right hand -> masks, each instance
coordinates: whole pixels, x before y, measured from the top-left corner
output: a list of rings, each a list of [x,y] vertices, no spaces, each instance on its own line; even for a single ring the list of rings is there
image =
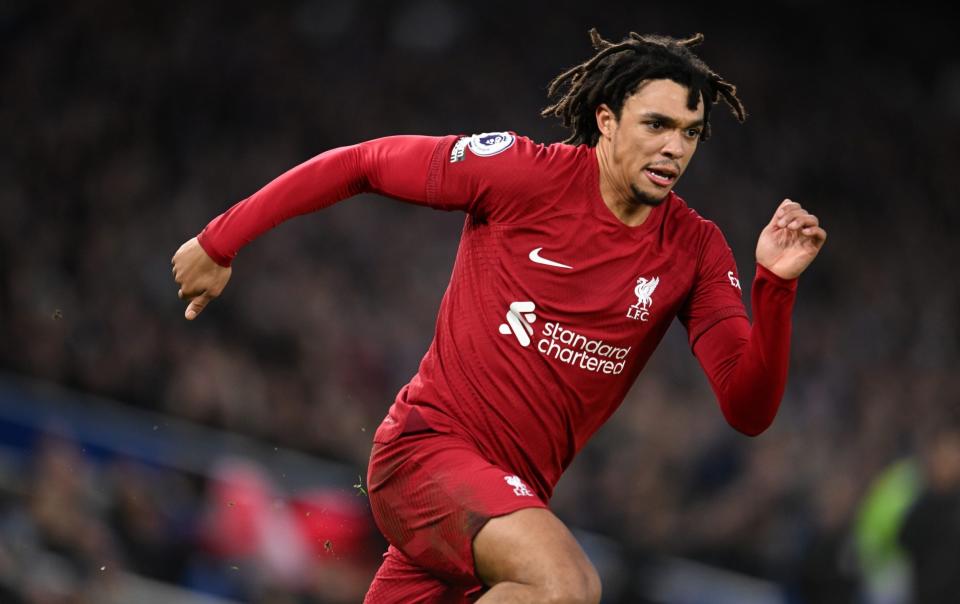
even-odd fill
[[[180,299],[189,301],[184,315],[187,320],[193,320],[205,307],[209,302],[221,294],[232,274],[232,268],[219,265],[203,250],[195,236],[184,243],[174,255],[171,262],[173,266],[172,272],[175,280],[180,287],[178,294]]]

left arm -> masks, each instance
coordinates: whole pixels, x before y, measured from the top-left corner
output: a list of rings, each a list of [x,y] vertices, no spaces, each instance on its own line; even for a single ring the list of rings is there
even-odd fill
[[[694,345],[693,350],[709,380],[727,422],[738,431],[751,436],[758,435],[771,425],[776,415],[785,389],[789,359],[792,308],[796,292],[797,281],[781,279],[758,263],[752,290],[753,325],[744,317],[736,316],[720,321],[704,332]]]
[[[757,271],[752,289],[753,325],[739,315],[719,321],[703,332],[694,344],[693,349],[711,384],[725,417],[730,425],[739,431],[752,436],[759,434],[771,425],[776,415],[785,389],[789,362],[792,308],[795,299],[798,277],[815,258],[826,239],[826,232],[819,226],[818,219],[795,202],[785,200],[760,235],[757,247]]]

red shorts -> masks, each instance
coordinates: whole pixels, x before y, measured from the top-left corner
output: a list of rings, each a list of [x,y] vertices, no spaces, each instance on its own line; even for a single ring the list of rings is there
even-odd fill
[[[396,435],[384,442],[374,442],[368,472],[368,493],[374,518],[379,528],[391,545],[367,595],[365,603],[471,602],[484,588],[475,571],[472,546],[473,538],[489,519],[526,508],[548,506],[510,470],[498,467],[482,457],[468,438],[421,428],[415,432]]]

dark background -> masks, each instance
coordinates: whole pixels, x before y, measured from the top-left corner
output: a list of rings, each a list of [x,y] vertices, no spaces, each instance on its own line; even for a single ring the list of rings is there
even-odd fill
[[[550,78],[590,55],[588,27],[617,40],[631,30],[679,36],[706,33],[700,56],[737,87],[750,116],[741,127],[722,106],[713,115],[714,137],[702,145],[677,190],[697,211],[719,224],[735,253],[744,285],[751,281],[756,236],[782,198],[791,196],[819,216],[830,241],[799,284],[790,382],[777,423],[761,437],[749,440],[726,426],[681,330],[672,330],[611,424],[603,429],[562,480],[552,507],[565,521],[597,538],[616,560],[604,601],[636,602],[651,595],[663,557],[694,560],[768,582],[792,602],[908,601],[921,582],[940,594],[952,592],[910,565],[921,559],[960,561],[956,417],[960,392],[957,262],[960,67],[955,20],[919,5],[892,10],[797,1],[763,5],[549,2],[329,1],[270,3],[3,3],[0,7],[0,361],[5,406],[23,410],[57,384],[66,409],[93,414],[81,396],[94,394],[149,413],[156,432],[177,419],[334,462],[350,476],[364,471],[371,433],[427,348],[463,218],[366,195],[284,225],[242,251],[226,294],[193,323],[185,322],[168,265],[173,252],[207,221],[281,172],[323,150],[394,133],[440,134],[512,130],[547,143],[566,137],[556,123],[538,117]],[[232,506],[217,508],[220,465],[166,468],[162,457],[144,466],[138,451],[90,453],[72,421],[45,418],[28,431],[0,422],[8,472],[0,512],[0,583],[14,602],[97,602],[104,566],[250,602],[350,602],[362,595],[382,544],[369,530],[362,493],[335,479],[327,495],[345,497],[357,553],[323,557],[329,548],[285,566],[268,555],[223,543]],[[28,572],[50,552],[66,562],[59,592]],[[932,509],[905,542],[901,530],[912,511],[933,497]],[[250,460],[265,481],[284,482],[259,459]],[[91,416],[114,439],[113,412]],[[298,494],[276,485],[287,506]],[[236,573],[238,556],[256,573]]]

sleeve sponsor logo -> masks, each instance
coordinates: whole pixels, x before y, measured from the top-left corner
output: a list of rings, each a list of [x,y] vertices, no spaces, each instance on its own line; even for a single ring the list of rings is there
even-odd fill
[[[465,157],[465,149],[471,137],[460,137],[452,148],[449,160],[450,163],[454,163],[462,161]]]

